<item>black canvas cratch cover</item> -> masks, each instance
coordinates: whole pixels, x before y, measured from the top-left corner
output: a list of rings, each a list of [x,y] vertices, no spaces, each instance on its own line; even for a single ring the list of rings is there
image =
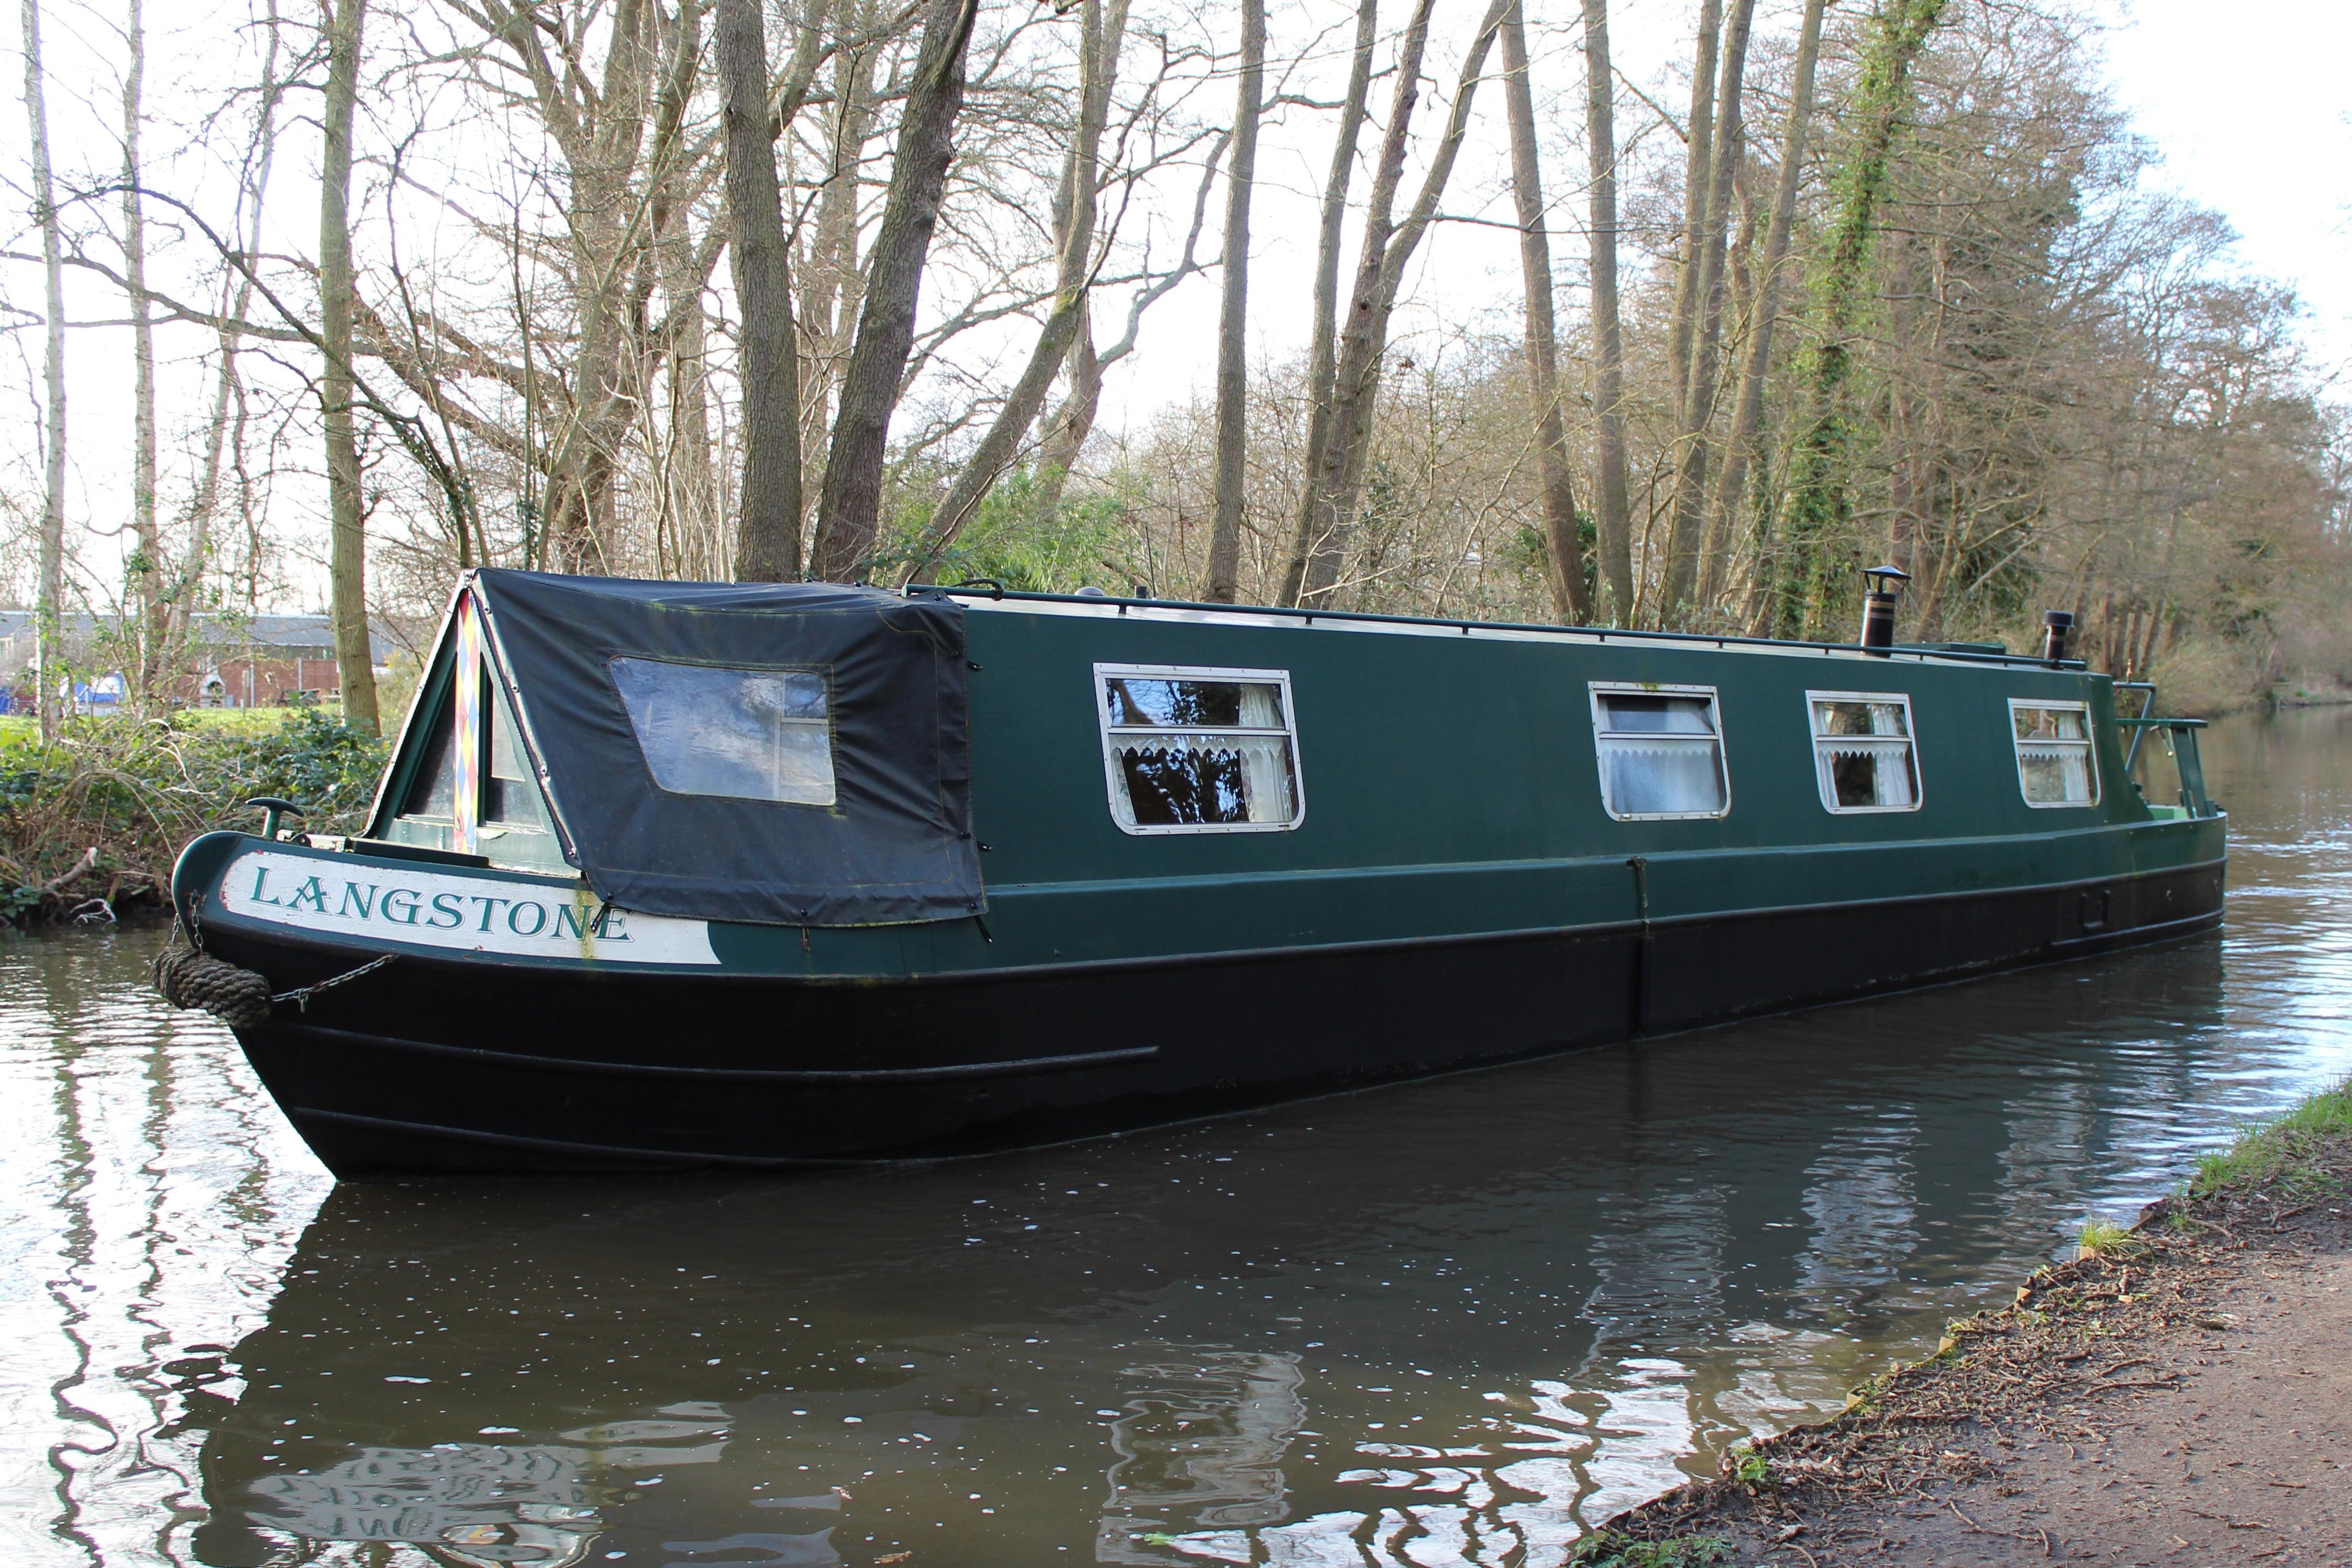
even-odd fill
[[[985,909],[970,816],[965,633],[961,606],[941,596],[909,599],[877,590],[814,584],[720,584],[584,578],[485,568],[473,579],[493,649],[516,693],[553,804],[591,889],[604,900],[646,913],[824,927],[966,918]]]

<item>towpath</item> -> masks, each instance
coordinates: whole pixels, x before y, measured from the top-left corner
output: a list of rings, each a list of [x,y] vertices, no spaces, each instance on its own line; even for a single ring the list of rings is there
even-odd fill
[[[2299,1149],[2294,1169],[2154,1206],[2131,1236],[2113,1237],[2102,1255],[2043,1269],[2009,1309],[1955,1324],[1940,1354],[1869,1384],[1847,1415],[1727,1457],[1723,1479],[1683,1487],[1614,1520],[1581,1559],[1594,1564],[1779,1563],[1799,1568],[1853,1564],[2286,1564],[2352,1568],[2352,1138],[2338,1134]]]

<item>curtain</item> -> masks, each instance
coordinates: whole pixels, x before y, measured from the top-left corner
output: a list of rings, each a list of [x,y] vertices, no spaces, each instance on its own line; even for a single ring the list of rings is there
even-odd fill
[[[1295,814],[1288,736],[1235,738],[1244,763],[1248,819],[1253,822],[1288,822]],[[1241,721],[1244,726],[1255,729],[1280,730],[1285,726],[1276,687],[1248,683],[1242,688]]]
[[[1618,816],[1716,813],[1726,805],[1716,740],[1669,741],[1662,737],[1637,741],[1604,737],[1601,749],[1604,763],[1604,786],[1611,810]]]

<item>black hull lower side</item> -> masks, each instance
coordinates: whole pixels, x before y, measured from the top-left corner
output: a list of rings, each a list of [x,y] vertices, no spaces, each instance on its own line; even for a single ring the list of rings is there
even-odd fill
[[[239,1035],[249,1058],[307,1141],[338,1175],[826,1165],[940,1156],[1066,1141],[1366,1085],[1575,1049],[2191,934],[2220,921],[2223,868],[2218,863],[2094,883],[1395,945],[1273,951],[1185,961],[852,984],[766,977],[600,973],[413,956]],[[207,946],[287,985],[313,983],[350,965],[352,952],[213,927]]]

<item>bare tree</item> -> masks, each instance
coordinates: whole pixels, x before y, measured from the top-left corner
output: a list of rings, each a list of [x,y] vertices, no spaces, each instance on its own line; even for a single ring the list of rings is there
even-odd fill
[[[1702,0],[1695,43],[1690,108],[1685,123],[1685,228],[1669,346],[1670,388],[1677,411],[1686,393],[1694,325],[1699,307],[1700,256],[1706,246],[1706,191],[1714,143],[1714,96],[1721,35],[1722,0]]]
[[[734,574],[738,580],[776,582],[799,576],[802,499],[797,342],[793,321],[789,261],[769,104],[770,78],[757,0],[718,0],[715,16],[716,47],[722,95],[730,255],[740,312],[739,373],[743,387],[742,435],[743,463]]]
[[[125,35],[126,64],[121,90],[123,121],[122,243],[133,352],[132,556],[125,565],[137,629],[133,697],[143,706],[152,700],[162,674],[167,614],[163,597],[163,549],[157,512],[157,447],[152,322],[147,302],[147,259],[142,195],[142,166],[140,151],[145,51],[142,0],[130,0]]]
[[[29,123],[36,216],[41,229],[45,284],[44,440],[46,472],[36,592],[34,672],[39,728],[44,740],[54,739],[59,716],[56,690],[63,590],[63,550],[66,468],[66,408],[61,240],[51,172],[38,0],[22,0],[20,15],[24,39],[26,101]]]
[[[1772,346],[1811,121],[1825,0],[1807,0],[1800,27],[1790,109],[1783,135],[1772,210],[1759,271],[1755,300],[1729,434],[1726,440],[1697,601],[1701,606],[1712,606],[1722,595],[1724,570],[1733,544],[1754,448],[1762,429],[1766,383],[1770,369]]]
[[[1080,0],[1078,110],[1056,213],[1057,260],[1055,301],[1025,366],[971,455],[964,461],[939,503],[908,574],[911,579],[927,574],[969,521],[998,478],[1014,460],[1086,318],[1087,298],[1094,281],[1097,214],[1101,143],[1129,10],[1127,0]]]
[[[1368,211],[1357,280],[1342,331],[1329,437],[1318,468],[1307,477],[1316,523],[1298,602],[1328,605],[1338,586],[1370,453],[1389,325],[1405,268],[1432,220],[1458,154],[1486,58],[1512,0],[1496,0],[1483,18],[1464,59],[1448,121],[1407,219],[1391,226],[1391,207],[1402,173],[1406,136],[1415,99],[1431,12],[1431,0],[1422,0],[1409,24],[1400,54],[1396,89]]]
[[[349,208],[357,83],[366,0],[324,0],[328,72],[323,113],[319,279],[323,367],[321,388],[331,520],[331,601],[344,721],[373,733],[379,727],[365,587],[365,542],[361,468],[354,430],[353,314],[354,286]]]
[[[1592,329],[1595,362],[1594,376],[1597,534],[1602,577],[1610,591],[1609,618],[1620,625],[1631,624],[1634,613],[1623,402],[1623,353],[1618,273],[1617,156],[1614,135],[1614,81],[1607,25],[1607,0],[1583,0],[1587,71],[1587,112]]]
[[[174,571],[162,595],[168,614],[167,646],[175,649],[184,645],[195,608],[198,586],[212,560],[226,458],[241,459],[246,403],[238,359],[243,326],[253,308],[254,279],[241,268],[224,268],[218,321],[210,323],[217,353],[211,405],[204,428],[204,445],[195,488],[185,510],[187,535]],[[276,0],[268,0],[262,34],[264,53],[257,90],[254,138],[241,180],[241,199],[246,205],[241,248],[247,256],[260,253],[264,201],[276,149],[278,106],[285,88],[278,72],[280,37]]]
[[[1590,619],[1591,608],[1560,405],[1551,260],[1543,196],[1523,6],[1514,0],[1502,28],[1514,194],[1519,229],[1525,308],[1525,346],[1545,510],[1546,558],[1558,615],[1572,622]]]
[[[1741,101],[1747,48],[1755,0],[1735,0],[1721,46],[1719,104],[1713,117],[1702,184],[1686,197],[1695,216],[1689,230],[1696,243],[1686,259],[1686,276],[1696,274],[1686,340],[1688,351],[1680,406],[1681,447],[1667,553],[1667,571],[1659,605],[1659,625],[1680,626],[1696,582],[1705,521],[1710,448],[1708,437],[1718,397],[1717,373],[1727,245],[1735,173],[1742,149]]]
[[[955,124],[964,96],[967,49],[976,16],[977,0],[932,0],[904,113],[884,216],[870,253],[874,258],[866,281],[856,341],[842,379],[810,571],[812,577],[846,582],[863,574],[877,532],[887,429],[912,342],[921,276],[943,195]]]
[[[1341,243],[1357,146],[1368,111],[1369,93],[1377,35],[1378,0],[1360,0],[1350,69],[1320,209],[1307,386],[1308,424],[1305,441],[1303,472],[1310,475],[1318,470],[1330,430],[1339,330],[1337,318]],[[1301,484],[1297,524],[1279,599],[1285,605],[1297,603],[1318,521],[1312,484]]]
[[[822,485],[833,393],[843,365],[851,351],[862,300],[862,273],[859,264],[859,205],[862,166],[877,109],[876,70],[884,50],[873,37],[879,0],[859,0],[835,11],[836,30],[816,202],[798,316],[807,354],[802,375],[804,488]]]
[[[1241,532],[1246,500],[1247,295],[1251,208],[1263,95],[1266,26],[1263,0],[1242,0],[1242,56],[1224,232],[1216,401],[1215,512],[1208,567],[1207,599],[1231,604],[1236,599]]]

